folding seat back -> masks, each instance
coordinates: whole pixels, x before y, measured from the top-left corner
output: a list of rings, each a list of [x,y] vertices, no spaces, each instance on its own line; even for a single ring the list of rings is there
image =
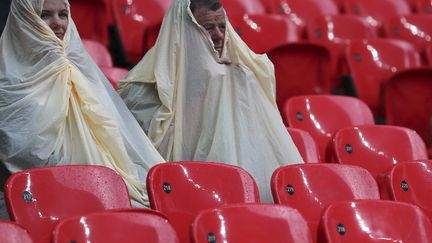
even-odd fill
[[[5,199],[9,214],[12,220],[26,228],[35,242],[49,242],[51,232],[58,220],[72,216],[109,209],[124,208],[130,208],[131,206],[128,191],[122,178],[113,170],[103,166],[77,165],[70,166],[61,166],[38,168],[22,171],[11,175],[6,183],[5,190]]]
[[[111,56],[107,48],[103,44],[93,40],[87,39],[82,39],[82,42],[85,48],[91,57],[95,62],[98,66],[103,66],[112,67],[113,65]]]
[[[249,14],[244,16],[235,16],[230,18],[231,23],[239,35],[248,46],[252,50],[257,53],[263,53],[267,52],[273,48],[289,43],[298,42],[301,40],[301,29],[289,19],[283,16],[277,15],[255,15]]]
[[[321,160],[319,156],[319,151],[315,141],[309,133],[300,129],[292,128],[287,127],[287,130],[297,148],[305,163],[314,163],[321,162]]]
[[[246,1],[240,0],[221,0],[221,2],[229,18],[236,16],[253,15],[262,15],[266,14],[266,7],[262,1],[260,0],[250,0]]]
[[[389,199],[402,202],[412,203],[420,207],[428,217],[432,220],[432,189],[429,184],[432,180],[432,161],[422,160],[424,161],[415,161],[396,164],[391,170],[386,179],[386,188],[389,194]]]
[[[394,17],[387,20],[384,25],[386,36],[390,38],[399,39],[404,40],[413,44],[417,47],[419,51],[425,50],[432,41],[432,25],[430,24],[432,21],[432,15],[412,15],[410,16]]]
[[[335,132],[344,127],[348,126],[359,125],[374,124],[374,119],[372,113],[366,104],[357,98],[344,96],[326,95],[309,95],[303,96],[293,97],[287,101],[282,111],[283,116],[285,117],[289,127],[296,128],[309,132],[318,145],[321,160],[325,162],[331,162],[333,158],[331,153],[329,153],[329,144]]]
[[[202,210],[227,204],[238,203],[250,203],[259,202],[258,188],[252,176],[243,169],[239,167],[226,164],[209,162],[198,162],[190,161],[188,162],[174,162],[158,164],[150,169],[147,179],[147,187],[151,208],[157,210],[166,215],[176,231],[181,242],[189,242],[191,238],[189,228],[195,216]]]
[[[432,14],[432,2],[429,0],[412,0],[415,1],[415,8],[418,13]]]
[[[338,163],[345,164],[351,164],[360,166],[367,169],[375,178],[389,172],[393,165],[400,162],[423,159],[428,159],[426,147],[420,136],[413,130],[403,127],[383,125],[365,125],[361,126],[347,127],[339,130],[335,135],[333,141],[335,156]]]
[[[317,237],[317,230],[323,209],[328,205],[334,202],[346,200],[363,199],[379,199],[379,192],[377,184],[371,174],[366,170],[360,167],[356,166],[333,164],[324,164],[308,164],[290,165],[281,167],[274,172],[271,181],[271,187],[275,203],[285,205],[297,209],[307,222],[315,240],[314,242],[321,242]]]
[[[383,22],[387,19],[397,16],[404,16],[412,14],[411,8],[410,7],[406,0],[382,0],[378,1],[362,0],[345,0],[345,9],[347,13],[352,14],[368,17],[370,22],[377,26],[381,26]]]
[[[108,46],[109,42],[109,27],[113,25],[112,6],[112,0],[70,0],[71,14],[79,32],[81,38],[89,39],[97,41],[101,43],[105,46]]]
[[[331,85],[330,78],[330,52],[323,46],[310,43],[291,43],[273,49],[268,52],[268,56],[274,65],[276,80],[276,102],[280,110],[282,111],[285,101],[294,96],[310,94],[329,94]]]
[[[0,231],[1,239],[0,241],[4,243],[33,243],[33,241],[28,233],[24,228],[17,224],[9,221],[0,221]]]
[[[116,243],[120,242],[137,243],[141,242],[164,243],[179,243],[178,238],[174,230],[164,215],[152,210],[140,210],[136,209],[125,211],[110,211],[88,214],[82,216],[70,217],[60,221],[53,231],[53,243],[89,242],[93,242]]]
[[[432,226],[429,220],[419,208],[411,204],[381,200],[366,200],[362,201],[348,201],[335,203],[329,206],[323,213],[321,225],[321,232],[325,239],[323,242],[330,243],[358,243],[393,242],[432,242]]]
[[[118,90],[118,81],[123,79],[128,73],[128,70],[123,68],[113,67],[100,67],[102,71],[115,90]]]
[[[380,98],[382,83],[397,72],[411,68],[416,68],[422,66],[420,56],[415,47],[409,43],[400,40],[382,39],[371,39],[360,41],[351,41],[346,50],[346,58],[357,96],[368,104],[376,117],[382,116],[382,110]]]
[[[330,0],[269,0],[270,8],[271,13],[277,13],[287,15],[296,23],[300,26],[305,27],[308,23],[310,21],[320,16],[333,15],[339,14],[339,10],[337,5],[334,1]]]
[[[301,215],[294,209],[280,205],[268,204],[244,204],[240,205],[230,205],[203,211],[196,217],[192,225],[193,243],[224,242],[242,242],[291,243],[301,242],[308,243],[312,243],[311,234],[305,221]]]
[[[409,70],[397,74],[384,83],[384,107],[387,124],[407,127],[416,131],[422,138],[428,148],[432,148],[432,77],[432,68],[425,68],[423,69]]]

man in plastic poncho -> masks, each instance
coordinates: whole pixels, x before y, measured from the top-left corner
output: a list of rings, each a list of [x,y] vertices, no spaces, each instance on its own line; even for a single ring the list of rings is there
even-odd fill
[[[102,165],[116,170],[126,182],[135,206],[148,204],[145,186],[147,171],[156,163],[164,161],[140,127],[119,96],[83,47],[77,30],[69,13],[69,4],[67,0],[12,0],[11,11],[5,28],[0,40],[0,160],[2,164],[0,175],[4,176],[4,171],[12,173],[26,169],[36,167],[78,164]],[[0,198],[0,212],[5,212],[2,192]]]
[[[160,153],[169,161],[189,160],[221,162],[241,166],[253,175],[259,186],[262,202],[271,202],[270,178],[273,172],[278,166],[295,163],[302,163],[302,159],[285,128],[275,103],[275,79],[273,66],[266,55],[258,55],[252,52],[240,38],[228,21],[224,10],[218,0],[177,0],[166,15],[156,44],[120,84],[121,88],[120,94],[125,102]]]

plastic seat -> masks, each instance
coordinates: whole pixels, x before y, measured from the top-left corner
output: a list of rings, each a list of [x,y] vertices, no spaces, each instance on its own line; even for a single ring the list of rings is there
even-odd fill
[[[161,214],[152,210],[142,210],[134,209],[134,210],[106,212],[95,213],[79,216],[67,218],[59,222],[53,231],[53,243],[87,242],[100,243],[116,243],[120,242],[137,243],[141,242],[162,243],[179,243],[178,238],[174,230],[166,218]]]
[[[257,53],[264,53],[269,51],[270,49],[289,43],[299,42],[301,39],[301,29],[286,17],[278,15],[255,15],[247,14],[249,15],[231,17],[230,21],[234,28],[250,49]]]
[[[80,34],[81,38],[94,40],[99,42],[103,44],[104,46],[108,46],[109,42],[109,29],[113,24],[113,19],[111,6],[113,0],[70,0],[71,13],[74,21]]]
[[[407,16],[412,14],[410,6],[405,0],[382,0],[378,1],[362,0],[345,0],[345,9],[347,13],[367,17],[370,23],[378,27],[381,27],[384,21],[393,17],[400,16]]]
[[[401,72],[394,76],[384,83],[384,102],[385,116],[387,124],[401,126],[410,128],[416,131],[422,138],[429,149],[429,157],[432,158],[432,128],[431,124],[432,118],[432,71],[431,67],[426,69],[418,69],[410,71]]]
[[[395,126],[381,125],[365,125],[359,126],[347,127],[339,130],[335,135],[333,141],[335,156],[338,163],[345,164],[351,164],[360,166],[369,170],[374,177],[378,180],[378,176],[388,173],[394,164],[406,161],[428,159],[426,147],[420,136],[414,131],[408,128]]]
[[[418,50],[423,52],[432,41],[432,27],[430,23],[432,22],[432,15],[413,15],[409,16],[395,17],[386,21],[384,25],[385,29],[386,36],[390,38],[399,39],[407,41],[415,45],[418,49]]]
[[[432,2],[429,0],[416,0],[415,4],[417,12],[420,13],[431,14],[432,12]]]
[[[374,119],[372,113],[367,105],[359,99],[353,97],[330,95],[309,95],[303,96],[293,97],[287,101],[282,111],[282,115],[286,120],[289,127],[296,128],[309,132],[317,144],[322,162],[333,162],[331,150],[331,140],[336,132],[340,129],[347,126],[359,125],[374,124]]]
[[[305,163],[314,163],[321,162],[321,160],[319,156],[319,151],[316,143],[312,137],[309,133],[300,129],[292,128],[287,127],[287,130],[300,153]]]
[[[329,94],[331,85],[330,78],[330,54],[326,48],[320,45],[308,43],[291,43],[273,49],[267,53],[269,58],[274,64],[276,80],[276,103],[281,111],[285,102],[293,96],[315,94]]]
[[[113,64],[111,56],[107,48],[101,43],[93,40],[87,39],[82,39],[82,42],[85,48],[89,54],[98,66],[106,66],[110,67],[114,65]]]
[[[26,228],[35,242],[50,242],[50,234],[55,225],[59,220],[67,217],[110,209],[125,208],[130,208],[131,204],[127,188],[122,178],[113,170],[103,166],[77,165],[61,166],[30,169],[12,174],[6,182],[5,192],[5,200],[11,219]]]
[[[158,35],[160,26],[162,22],[165,13],[173,2],[173,0],[153,0],[139,1],[117,0],[113,2],[113,14],[121,42],[121,44],[125,52],[127,61],[131,63],[136,63],[140,60],[147,50],[153,46],[156,39],[154,36]]]
[[[341,76],[347,75],[347,67],[344,54],[347,43],[352,40],[358,40],[368,38],[368,39],[377,38],[377,32],[376,28],[369,24],[365,18],[351,15],[335,15],[333,16],[320,16],[310,21],[307,27],[309,39],[311,41],[323,45],[330,50],[331,58],[331,74],[333,82],[333,88],[342,88],[340,81]]]
[[[227,14],[230,19],[233,17],[238,16],[251,15],[249,14],[256,15],[261,15],[266,14],[266,7],[262,1],[260,0],[250,0],[246,1],[240,0],[221,0],[221,4],[222,4]]]
[[[295,243],[300,242],[305,243],[312,242],[312,240],[308,226],[302,216],[294,209],[283,206],[271,204],[244,204],[240,205],[232,205],[224,206],[214,209],[201,211],[195,219],[192,225],[193,243],[225,242],[240,243],[240,242],[259,243]]]
[[[421,59],[419,54],[414,46],[409,43],[403,41],[390,39],[370,39],[361,41],[351,41],[347,48],[346,55],[347,62],[349,67],[349,71],[358,97],[368,104],[376,117],[382,117],[383,115],[381,100],[380,96],[382,91],[381,88],[382,84],[397,72],[413,68],[417,68],[422,66]]]
[[[288,15],[290,19],[304,29],[308,25],[309,21],[311,21],[316,18],[320,16],[335,15],[339,14],[339,10],[337,5],[334,1],[330,0],[269,0],[270,11],[273,13],[277,13],[281,14]],[[305,39],[307,37],[305,29],[304,35]]]
[[[380,200],[366,200],[364,201],[350,201],[334,203],[325,210],[322,217],[322,233],[325,238],[323,242],[332,243],[364,243],[387,242],[432,242],[432,226],[429,220],[419,208],[411,204]]]
[[[388,194],[388,199],[403,202],[411,203],[420,207],[432,221],[432,189],[429,184],[432,180],[432,161],[423,160],[425,161],[415,161],[396,164],[391,170],[387,177],[384,185]]]
[[[123,68],[113,67],[103,67],[101,66],[100,68],[107,78],[115,90],[118,90],[118,81],[122,79],[128,74],[128,70]]]
[[[0,242],[5,243],[33,243],[33,241],[27,231],[22,227],[15,223],[8,221],[1,221],[0,219],[0,236],[1,234]]]
[[[326,206],[334,202],[346,200],[363,199],[379,199],[379,190],[376,182],[370,173],[366,170],[360,167],[356,166],[333,164],[301,164],[297,165],[291,165],[282,167],[276,170],[273,175],[271,181],[271,187],[275,203],[285,205],[297,209],[307,222],[313,235],[314,242],[320,242],[320,238],[317,238],[317,231],[322,212]]]
[[[166,215],[176,231],[181,242],[188,242],[191,238],[189,228],[195,216],[202,210],[233,203],[254,203],[259,202],[259,195],[257,186],[252,176],[243,169],[239,167],[226,164],[209,162],[198,162],[190,161],[188,162],[174,162],[158,164],[150,169],[147,178],[147,187],[151,208],[157,210]]]

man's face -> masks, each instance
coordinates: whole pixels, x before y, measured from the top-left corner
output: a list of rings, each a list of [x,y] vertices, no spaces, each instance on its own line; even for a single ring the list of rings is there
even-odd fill
[[[194,14],[195,18],[199,24],[205,28],[209,34],[214,44],[215,49],[219,54],[220,57],[224,48],[225,31],[226,25],[225,16],[223,8],[213,11],[205,7],[201,7],[194,10]]]

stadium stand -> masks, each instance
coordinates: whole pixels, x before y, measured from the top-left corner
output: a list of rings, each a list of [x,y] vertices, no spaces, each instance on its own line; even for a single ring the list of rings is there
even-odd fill
[[[287,127],[287,130],[300,153],[305,163],[314,163],[321,162],[321,160],[319,156],[319,151],[317,145],[315,141],[309,133],[303,130],[294,128]]]

